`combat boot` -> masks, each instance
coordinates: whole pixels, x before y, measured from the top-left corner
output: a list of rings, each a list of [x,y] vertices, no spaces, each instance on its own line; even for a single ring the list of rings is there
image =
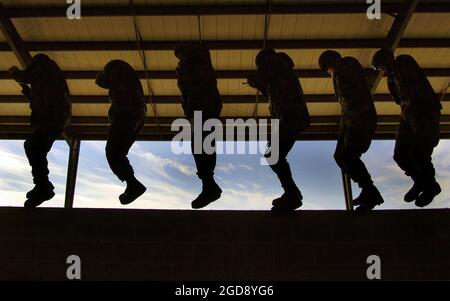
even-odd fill
[[[416,206],[422,208],[427,206],[432,203],[435,197],[441,193],[441,188],[439,184],[434,180],[432,182],[427,185],[424,186],[424,191],[420,194],[415,203]]]
[[[272,213],[277,214],[285,214],[293,212],[297,209],[301,207],[303,205],[302,201],[303,197],[299,189],[295,188],[296,189],[290,189],[285,191],[285,192],[280,198],[276,199],[272,202],[273,206],[271,210]]]
[[[411,189],[405,194],[404,199],[405,202],[410,203],[416,201],[421,193],[424,191],[424,186],[421,182],[417,181],[414,181],[414,183]]]
[[[130,204],[145,193],[146,191],[146,187],[140,182],[136,179],[134,177],[134,179],[128,182],[127,183],[127,187],[125,191],[122,195],[119,196],[119,199],[122,205],[126,205]]]
[[[40,194],[42,194],[42,191],[45,191],[49,189],[54,190],[55,187],[54,187],[52,183],[47,180],[48,181],[45,181],[41,184],[36,184],[34,188],[26,194],[26,198],[29,199],[37,197],[39,197]]]
[[[217,200],[221,197],[222,190],[214,180],[213,180],[208,181],[204,182],[203,186],[202,191],[198,197],[191,203],[192,208],[195,209],[200,209],[205,207]]]
[[[37,184],[36,185],[31,191],[27,193],[27,199],[24,205],[25,208],[35,208],[39,206],[46,201],[52,199],[55,195],[54,191],[54,187],[52,183],[48,181],[47,183]]]
[[[375,208],[375,207],[384,203],[384,201],[378,189],[373,185],[370,186],[366,188],[365,189],[364,187],[361,193],[360,204],[356,209],[356,211],[361,212],[370,211]]]
[[[368,190],[366,189],[362,189],[360,195],[356,198],[353,201],[353,206],[359,206],[363,203],[366,198],[367,200]]]

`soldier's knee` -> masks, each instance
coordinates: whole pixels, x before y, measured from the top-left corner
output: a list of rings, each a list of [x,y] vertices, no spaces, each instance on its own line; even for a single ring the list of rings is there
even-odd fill
[[[341,159],[344,165],[345,164],[347,166],[351,165],[353,163],[358,160],[358,157],[354,154],[348,151],[347,151],[342,154],[342,158]]]
[[[336,150],[334,154],[334,158],[336,163],[340,166],[344,163],[344,154],[342,150]]]
[[[393,157],[394,161],[399,165],[401,165],[404,160],[404,155],[402,153],[395,151]]]
[[[106,155],[108,159],[115,156],[116,150],[116,148],[113,143],[109,143],[109,141],[106,145],[105,150]]]
[[[412,159],[415,163],[422,164],[429,162],[431,162],[431,155],[432,151],[427,151],[420,149],[414,149],[411,154]]]
[[[31,151],[32,147],[32,143],[30,139],[26,139],[28,140],[25,140],[24,145],[25,152],[28,153]]]

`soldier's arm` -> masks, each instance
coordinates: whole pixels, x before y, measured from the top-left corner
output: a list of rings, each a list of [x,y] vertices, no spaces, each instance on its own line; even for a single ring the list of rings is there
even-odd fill
[[[96,82],[95,80],[96,85],[104,89],[109,89],[109,86],[107,82],[105,73],[103,72],[99,72],[96,77]]]
[[[261,73],[257,72],[249,75],[247,79],[249,86],[256,89],[261,92],[263,96],[267,99],[269,99],[268,95],[267,94],[267,87],[269,83],[267,81]]]
[[[394,83],[388,80],[388,88],[392,97],[396,104],[400,105],[401,103],[401,99],[397,92],[397,90]]]
[[[22,89],[21,91],[22,93],[28,100],[29,102],[31,99],[31,89],[28,85],[24,83],[24,71],[20,70],[18,67],[14,66],[8,70],[8,72],[11,78],[16,81],[20,85]]]
[[[358,66],[352,63],[344,65],[341,69],[339,81],[340,89],[344,98],[348,103],[349,107],[353,105],[353,101],[359,97],[355,97],[355,94],[358,93],[358,88],[362,81],[366,80],[365,75],[362,71],[362,68],[358,68]]]
[[[408,96],[412,96],[416,95],[420,86],[420,82],[422,79],[422,71],[420,67],[413,57],[407,55],[403,55],[396,58],[399,65],[401,79],[401,83],[403,87],[405,87]]]
[[[32,96],[32,92],[31,88],[27,85],[23,84],[21,84],[22,90],[22,94],[26,97],[28,101],[31,101]]]

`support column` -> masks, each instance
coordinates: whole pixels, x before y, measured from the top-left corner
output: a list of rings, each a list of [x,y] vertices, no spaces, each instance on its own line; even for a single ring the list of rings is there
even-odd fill
[[[350,176],[349,178],[348,175],[343,172],[342,173],[343,185],[345,198],[346,206],[346,210],[348,211],[352,211],[354,210],[353,203],[352,189]]]
[[[74,196],[75,192],[76,180],[78,165],[79,156],[81,140],[77,139],[71,140],[69,145],[70,147],[70,152],[68,166],[67,178],[66,189],[65,204],[65,208],[73,208]]]

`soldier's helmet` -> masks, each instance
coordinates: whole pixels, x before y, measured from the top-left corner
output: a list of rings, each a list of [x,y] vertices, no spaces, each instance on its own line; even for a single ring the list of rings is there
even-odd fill
[[[49,56],[48,56],[45,54],[39,53],[39,54],[34,55],[32,60],[35,62],[42,63],[47,63],[52,61]]]
[[[285,53],[283,52],[279,52],[278,54],[277,52],[277,57],[284,68],[285,68],[289,70],[295,69],[294,68],[295,65],[292,59]]]
[[[264,49],[260,51],[256,57],[255,61],[257,68],[260,68],[267,64],[269,64],[273,63],[276,59],[277,54],[274,49],[273,49],[267,48],[269,49]]]
[[[212,66],[210,53],[208,49],[200,43],[194,42],[180,42],[174,50],[174,53],[177,58],[181,60],[187,60],[195,62],[199,64],[204,65]]]
[[[388,49],[381,49],[377,51],[372,60],[372,67],[375,69],[379,69],[381,66],[386,65],[386,64],[389,60],[394,58],[394,52]]]
[[[187,51],[192,47],[192,43],[190,42],[181,42],[175,47],[174,52],[175,56],[179,59],[181,59],[185,56]]]
[[[103,73],[105,77],[106,83],[113,84],[118,81],[125,80],[137,80],[137,75],[133,67],[126,62],[122,60],[117,60],[117,59],[109,62],[105,65]]]
[[[51,78],[55,79],[59,77],[63,78],[62,77],[62,73],[56,62],[49,57],[45,54],[40,53],[33,56],[32,60],[29,65],[28,68],[29,71],[33,80],[41,80],[44,78]]]
[[[341,58],[341,55],[337,52],[332,50],[328,50],[324,52],[323,52],[320,57],[319,60],[319,65],[322,71],[327,71],[328,67],[332,65],[336,60]]]

